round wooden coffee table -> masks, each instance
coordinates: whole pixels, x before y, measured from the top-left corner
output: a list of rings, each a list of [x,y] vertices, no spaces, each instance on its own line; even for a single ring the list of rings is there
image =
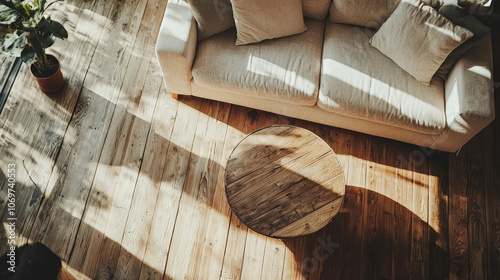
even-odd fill
[[[305,129],[287,125],[277,125],[258,130],[248,135],[237,145],[228,159],[225,175],[225,188],[228,202],[235,215],[246,225],[253,230],[264,235],[274,237],[294,237],[308,234],[318,231],[331,221],[340,208],[345,191],[345,184],[343,170],[332,149],[320,137]]]

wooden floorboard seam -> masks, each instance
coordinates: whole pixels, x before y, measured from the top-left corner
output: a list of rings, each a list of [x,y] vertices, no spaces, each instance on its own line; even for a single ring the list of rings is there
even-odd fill
[[[166,275],[167,267],[167,266],[169,262],[170,251],[172,247],[173,237],[173,235],[177,226],[177,221],[180,209],[178,206],[173,223],[173,225],[172,236],[170,237],[168,249],[169,248],[170,249],[166,252],[167,258],[165,264],[164,273],[163,271],[164,277],[162,277],[166,280],[169,280],[164,278],[168,276]],[[198,122],[197,120],[195,129],[193,130],[195,131],[194,136],[191,142],[191,148],[188,160],[187,159],[188,166],[187,164],[186,174],[189,174],[190,166],[189,162],[190,163],[192,159],[194,153],[192,152],[193,150],[196,137],[196,132],[198,128]],[[178,205],[180,205],[180,203],[184,194],[184,189],[186,184],[187,176],[185,176],[182,184],[182,188],[180,190],[181,194],[177,200]],[[197,115],[197,119],[199,119],[199,115],[202,113],[200,111]],[[200,106],[201,108],[201,103]]]
[[[158,107],[158,102],[159,104],[158,100],[155,105],[153,116],[157,113]],[[156,209],[158,202],[159,195],[158,194],[155,200],[155,205],[153,209],[157,210]],[[153,126],[154,116],[153,119],[149,132],[150,133],[154,133],[152,128]],[[168,151],[171,144],[170,140],[167,147],[167,155],[164,157],[167,158],[168,156]],[[162,172],[161,173],[160,178],[164,178],[163,177],[165,171],[165,168],[162,168]],[[175,119],[177,115],[177,111],[172,125],[172,127],[175,126]],[[142,272],[142,269],[143,267],[142,264],[139,272],[139,276]],[[152,227],[151,226],[148,233],[148,237],[151,233]],[[159,94],[157,98],[161,98],[160,97],[159,95],[163,92],[162,91],[160,88]],[[141,162],[141,167],[139,171],[140,173],[142,170],[142,164]],[[147,242],[145,246],[146,246],[145,251],[147,251]],[[153,215],[152,219],[154,218],[154,214],[156,213],[153,213]],[[147,146],[148,145],[145,145],[145,151]],[[150,136],[151,135],[148,135],[148,140]]]

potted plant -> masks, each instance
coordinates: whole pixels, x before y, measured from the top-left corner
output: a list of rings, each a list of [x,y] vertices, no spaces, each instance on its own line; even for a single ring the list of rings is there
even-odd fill
[[[53,20],[48,16],[44,15],[45,11],[53,4],[63,0],[57,0],[50,3],[44,0],[0,0],[0,40],[3,52],[16,57],[20,57],[23,62],[30,66],[31,73],[37,81],[41,90],[45,93],[53,93],[58,91],[64,86],[64,80],[60,68],[60,63],[58,59],[52,55],[46,53],[46,49],[52,46],[56,38],[65,39],[69,36],[66,30],[59,22]]]

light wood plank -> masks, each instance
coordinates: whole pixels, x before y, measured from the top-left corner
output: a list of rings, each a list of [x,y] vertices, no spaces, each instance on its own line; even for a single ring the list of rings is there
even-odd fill
[[[131,235],[124,234],[143,158],[148,134],[157,98],[163,81],[158,65],[150,60],[154,57],[153,47],[156,41],[156,34],[159,29],[159,22],[162,17],[161,12],[157,9],[159,3],[154,1],[143,1],[138,3],[135,10],[125,2],[124,7],[118,7],[124,15],[116,20],[114,31],[118,24],[123,21],[122,27],[129,27],[124,30],[125,34],[136,38],[129,55],[127,46],[120,50],[126,53],[118,59],[129,60],[126,68],[121,89],[118,93],[117,106],[114,113],[100,165],[105,171],[96,174],[111,174],[115,176],[95,177],[101,179],[102,185],[112,185],[119,186],[110,196],[112,200],[105,232],[105,237],[99,248],[99,257],[95,265],[96,277],[103,270],[113,271],[115,279],[126,279],[131,267],[122,263],[136,260],[134,279],[139,277],[142,255],[145,248],[145,243],[138,246],[131,242],[135,223],[127,230]],[[119,264],[121,252],[125,256]],[[130,19],[125,17],[130,13]],[[100,218],[106,219],[106,215]]]
[[[237,247],[242,244],[234,244],[232,241],[244,240],[246,236],[246,227],[240,223],[236,217],[231,221],[240,225],[234,225],[229,234],[232,213],[226,198],[224,181],[225,167],[230,154],[245,134],[238,130],[238,126],[240,126],[244,123],[243,114],[235,114],[231,109],[231,114],[229,119],[223,154],[221,161],[221,168],[219,171],[217,185],[213,205],[210,211],[210,216],[205,241],[202,248],[203,252],[199,272],[198,279],[233,279],[237,278],[230,275],[232,268],[242,264],[244,246]],[[226,265],[225,270],[223,268],[225,258],[230,265]],[[241,269],[235,269],[237,276]],[[231,238],[235,235],[241,238]],[[241,251],[237,249],[241,247]]]
[[[79,105],[74,114],[57,160],[54,171],[50,179],[48,192],[50,196],[44,200],[34,225],[34,229],[31,233],[30,238],[35,241],[40,241],[46,245],[64,260],[68,260],[85,207],[97,166],[97,162],[101,152],[114,105],[88,90],[84,89],[80,98]]]
[[[281,279],[283,274],[283,270],[286,250],[286,246],[284,245],[283,241],[275,238],[267,237],[266,241],[263,264],[262,268],[261,279]]]
[[[168,142],[161,139],[169,139],[179,104],[170,98],[160,88],[163,84],[163,80],[159,66],[154,58],[154,47],[162,16],[166,5],[165,1],[148,1],[138,35],[134,46],[133,53],[124,82],[122,93],[126,98],[120,98],[119,103],[145,120],[151,120],[154,105],[154,110],[161,118],[155,117],[148,138],[145,151],[143,157],[140,174],[137,182],[122,241],[122,247],[119,254],[115,278],[120,279],[133,278],[138,280],[139,277],[155,205],[151,198],[157,196],[165,159]],[[163,124],[160,126],[163,137],[157,135],[159,121]],[[144,80],[144,84],[137,82]],[[160,92],[160,100],[157,99]]]
[[[264,259],[266,243],[266,237],[258,233],[248,229],[245,246],[243,265],[241,275],[241,280],[246,280],[261,279]]]
[[[245,248],[246,246],[247,232],[248,228],[232,213],[228,234],[224,258],[222,270],[220,279],[227,280],[236,280],[241,278]]]
[[[199,120],[185,182],[179,206],[179,211],[171,243],[164,279],[194,279],[198,274],[199,264],[202,257],[201,249],[203,238],[206,234],[207,228],[206,222],[210,209],[213,204],[222,155],[227,128],[226,122],[228,118],[230,106],[219,102],[217,106],[211,105],[212,101],[203,101],[202,110],[208,107],[207,114],[200,114]]]
[[[93,184],[90,202],[100,203],[105,198],[106,207],[95,207],[98,209],[87,209],[83,219],[85,222],[79,231],[78,238],[78,243],[82,249],[75,252],[72,263],[85,275],[92,277],[95,273],[99,274],[101,270],[100,264],[104,265],[106,270],[110,270],[114,273],[122,235],[128,208],[133,192],[145,144],[145,140],[149,126],[147,120],[151,118],[153,106],[149,109],[145,116],[138,115],[136,107],[129,112],[126,107],[128,103],[133,102],[139,103],[141,99],[134,96],[139,91],[135,88],[129,88],[130,92],[124,94],[132,99],[122,99],[115,108],[112,117],[108,118],[110,127],[96,173],[96,178]],[[144,10],[145,0],[138,7],[132,8],[128,2],[116,3],[96,4],[102,14],[108,15],[112,14],[114,17],[105,18],[101,23],[102,36],[93,59],[89,67],[89,74],[84,83],[91,87],[108,102],[117,103],[121,85],[126,69],[119,67],[115,68],[115,72],[111,71],[104,72],[100,79],[107,81],[114,79],[116,83],[105,90],[94,87],[92,83],[95,71],[95,63],[102,63],[104,59],[109,65],[118,66],[122,63],[128,63],[131,54],[126,45],[135,37],[141,17],[129,17],[132,10],[141,15]],[[115,44],[117,53],[122,53],[122,57],[107,56],[105,60],[102,56],[102,45]],[[115,32],[130,24],[130,29],[121,30],[127,39],[121,40],[114,39],[108,32]],[[117,192],[121,197],[114,197],[119,184],[125,186],[122,192]],[[107,223],[110,216],[120,216],[120,219],[109,219],[112,223]],[[100,255],[102,259],[96,258],[89,258],[88,255]],[[120,168],[128,163],[128,167]],[[120,201],[121,205],[117,205],[116,201]],[[112,260],[104,259],[109,256]],[[152,94],[157,95],[158,90]],[[117,220],[117,224],[111,224]],[[121,71],[119,75],[116,71]]]
[[[141,270],[140,279],[163,279],[164,272],[175,223],[179,209],[179,201],[182,193],[192,149],[198,121],[200,105],[201,100],[197,99],[191,99],[187,104],[179,102],[179,106],[171,136],[160,186],[148,241],[144,255],[144,261]]]
[[[178,102],[174,102],[162,89],[160,98],[156,107],[152,127],[149,133],[143,160],[126,227],[123,239],[117,266],[116,277],[117,279],[130,277],[136,279],[140,277],[141,269],[148,270],[154,270],[147,263],[143,263],[151,229],[153,217],[160,189],[161,181],[170,143],[169,140],[171,136],[177,112]]]
[[[104,3],[104,9],[100,14],[104,15],[104,20],[101,24],[100,28],[102,33],[91,63],[88,69],[88,73],[84,81],[84,86],[99,94],[106,99],[114,103],[117,103],[127,70],[127,66],[131,58],[134,44],[146,6],[147,0],[125,0],[123,1],[108,1]]]

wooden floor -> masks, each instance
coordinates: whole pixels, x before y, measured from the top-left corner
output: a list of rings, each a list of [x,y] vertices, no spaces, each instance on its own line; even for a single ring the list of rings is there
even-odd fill
[[[69,270],[81,279],[197,279],[500,279],[500,121],[496,121],[466,145],[458,156],[429,150],[415,146],[227,104],[194,98],[172,99],[163,87],[161,74],[154,53],[155,42],[166,4],[165,0],[103,0],[85,1],[69,0],[54,9],[53,17],[63,21],[70,34],[69,40],[57,42],[51,52],[60,57],[67,83],[62,94],[49,97],[39,92],[26,66],[22,67],[0,119],[0,193],[3,200],[7,194],[6,173],[7,164],[16,163],[16,206],[18,243],[41,241],[60,256]],[[343,165],[347,183],[345,201],[339,213],[326,228],[310,236],[285,240],[267,238],[247,229],[230,211],[223,190],[224,167],[231,150],[248,133],[271,124],[292,124],[312,130],[330,144]],[[0,253],[5,253],[7,246],[4,227],[0,227]],[[6,201],[0,200],[1,221],[6,225]],[[500,112],[499,97],[496,111]]]

